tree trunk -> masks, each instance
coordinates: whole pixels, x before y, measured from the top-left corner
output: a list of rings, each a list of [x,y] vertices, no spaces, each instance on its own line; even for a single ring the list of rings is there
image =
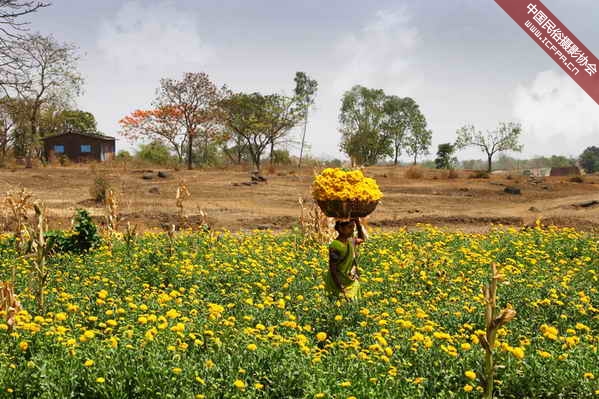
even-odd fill
[[[192,165],[192,151],[193,135],[189,133],[188,134],[188,170],[192,170],[193,166]]]
[[[488,173],[491,173],[492,171],[492,154],[488,154],[488,170],[487,168]]]
[[[417,161],[417,152],[415,152],[414,155],[413,165],[416,165]]]
[[[274,163],[273,157],[274,149],[274,141],[271,141],[270,146],[270,165],[272,166]]]
[[[209,135],[205,134],[204,141],[204,164],[206,165],[208,162],[208,136]]]
[[[304,127],[303,131],[299,157],[298,168],[301,168],[302,159],[305,140],[305,136],[307,127],[308,115],[308,109],[306,109],[306,113]]]
[[[394,166],[396,166],[398,165],[398,152],[397,150],[395,151]]]

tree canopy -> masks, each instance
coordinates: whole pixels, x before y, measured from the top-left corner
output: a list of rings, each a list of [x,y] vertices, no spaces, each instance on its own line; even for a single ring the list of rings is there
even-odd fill
[[[518,152],[522,150],[522,146],[518,142],[522,129],[520,123],[506,122],[500,122],[498,128],[492,131],[483,132],[477,131],[473,125],[465,125],[457,130],[457,139],[455,145],[457,149],[462,149],[469,146],[473,146],[477,147],[487,155],[487,168],[488,172],[492,172],[492,158],[497,153],[511,150]]]

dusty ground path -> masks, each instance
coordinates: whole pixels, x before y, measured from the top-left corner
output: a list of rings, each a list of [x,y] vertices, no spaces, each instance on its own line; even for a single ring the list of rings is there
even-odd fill
[[[131,222],[146,230],[161,229],[178,221],[175,193],[179,181],[184,179],[193,197],[184,202],[184,212],[192,224],[198,222],[200,209],[207,213],[209,222],[217,229],[287,229],[296,224],[300,213],[298,199],[302,197],[307,204],[311,202],[310,186],[313,176],[313,169],[281,169],[269,174],[265,171],[266,183],[250,184],[250,173],[242,168],[223,170],[218,169],[169,171],[166,178],[157,177],[158,168],[151,172],[140,170],[125,170],[121,167],[97,169],[84,166],[66,168],[0,169],[0,194],[12,188],[24,187],[48,204],[51,227],[67,228],[76,208],[85,208],[101,222],[105,209],[92,201],[89,193],[95,173],[103,174],[119,195],[122,220]],[[599,203],[584,207],[579,204],[594,200],[599,201],[599,176],[585,176],[582,183],[571,182],[569,177],[551,177],[531,179],[521,176],[493,176],[489,179],[472,179],[469,172],[460,171],[458,179],[447,179],[442,171],[429,170],[419,179],[408,179],[405,175],[406,167],[372,167],[365,170],[366,175],[376,178],[386,197],[369,219],[370,225],[387,229],[428,223],[466,231],[485,231],[493,224],[520,226],[533,223],[538,216],[548,224],[599,231]],[[503,191],[508,185],[521,189],[521,195],[508,194]],[[4,209],[3,228],[10,227],[11,219]],[[144,174],[152,179],[144,179]]]

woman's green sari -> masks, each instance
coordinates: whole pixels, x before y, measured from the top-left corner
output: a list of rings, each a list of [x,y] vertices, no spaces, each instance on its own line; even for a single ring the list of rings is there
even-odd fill
[[[348,299],[357,299],[361,297],[360,284],[357,279],[352,279],[352,271],[355,261],[355,250],[354,241],[351,237],[346,244],[338,240],[334,240],[329,246],[329,250],[333,250],[339,254],[342,260],[337,268],[337,274],[338,280],[345,289],[345,294]],[[330,269],[325,272],[324,276],[325,286],[327,291],[331,296],[336,297],[342,296],[341,291],[333,279]]]

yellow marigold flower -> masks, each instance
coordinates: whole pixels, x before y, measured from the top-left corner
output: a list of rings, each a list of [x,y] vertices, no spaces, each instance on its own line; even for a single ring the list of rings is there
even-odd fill
[[[551,353],[544,351],[539,351],[541,350],[537,351],[540,357],[541,356],[543,358],[548,358],[552,357]]]
[[[90,367],[94,365],[96,363],[92,360],[89,359],[85,361],[84,364],[85,367]]]
[[[476,378],[476,373],[474,371],[470,370],[469,370],[464,373],[464,374],[467,378],[471,380],[475,380]]]
[[[512,349],[511,352],[517,359],[523,359],[525,355],[524,349],[520,347],[516,347]]]
[[[238,389],[243,390],[246,386],[246,384],[242,381],[238,379],[232,384]]]
[[[416,377],[413,381],[412,380],[413,384],[420,384],[426,380],[422,377]]]
[[[466,392],[471,392],[473,390],[473,386],[469,384],[468,384],[464,386],[463,389]]]
[[[326,394],[321,392],[320,393],[316,393],[314,396],[315,399],[320,399],[325,398]]]
[[[97,379],[96,377],[96,382],[101,384],[104,383],[105,383],[105,379],[102,377],[98,377]]]
[[[250,344],[248,344],[247,347],[248,350],[253,351],[257,350],[257,345],[256,345],[252,343]]]
[[[60,313],[56,313],[55,316],[54,315],[56,321],[63,321],[67,319],[67,314],[63,312],[58,312]]]
[[[316,334],[316,337],[319,342],[323,342],[324,341],[327,339],[327,334],[324,332],[320,332]]]
[[[19,347],[21,351],[26,351],[29,347],[29,346],[28,342],[24,341],[22,341],[19,343]]]
[[[583,377],[586,379],[593,379],[595,378],[594,374],[590,372],[587,372],[583,374]]]
[[[181,368],[175,367],[173,369],[172,367],[172,372],[175,374],[180,374],[183,370]]]
[[[171,319],[173,319],[177,318],[180,314],[174,309],[169,309],[171,310],[167,311],[166,316]]]
[[[260,390],[264,388],[264,385],[260,383],[255,383],[254,386],[255,389]]]
[[[339,382],[339,386],[343,387],[347,387],[351,386],[351,381],[344,381],[340,383]]]

